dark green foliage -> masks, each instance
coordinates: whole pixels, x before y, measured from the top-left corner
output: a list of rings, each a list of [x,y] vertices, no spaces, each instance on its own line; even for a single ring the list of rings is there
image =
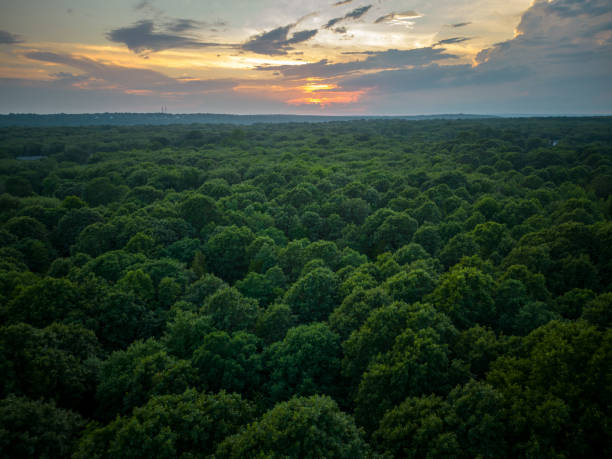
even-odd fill
[[[174,394],[183,392],[187,388],[193,386],[195,380],[195,371],[187,362],[178,360],[167,353],[161,344],[152,340],[146,342],[136,341],[126,351],[115,351],[102,364],[100,370],[100,378],[96,396],[100,404],[105,410],[98,415],[106,420],[112,419],[117,414],[129,414],[134,407],[142,405],[153,395]]]
[[[290,329],[283,340],[272,344],[266,351],[264,357],[266,366],[270,373],[269,392],[273,401],[289,399],[293,394],[302,395],[310,395],[323,393],[337,395],[343,391],[340,376],[340,362],[341,350],[338,336],[334,333],[324,323],[314,323],[309,325],[304,325]]]
[[[244,332],[238,332],[231,335],[223,331],[217,331],[208,334],[202,338],[200,346],[193,352],[192,365],[197,371],[200,384],[209,392],[216,392],[223,390],[250,395],[257,391],[261,382],[261,374],[262,366],[259,351],[261,346],[258,338],[254,335]]]
[[[226,281],[230,283],[242,278],[248,272],[249,261],[247,257],[247,248],[253,240],[254,236],[250,229],[246,227],[231,226],[221,229],[210,237],[205,247],[205,254],[208,261],[207,265],[213,273]]]
[[[288,330],[296,325],[297,320],[290,307],[285,304],[275,304],[268,307],[260,316],[257,323],[256,330],[257,335],[267,344],[282,340],[285,336]]]
[[[0,401],[0,453],[3,457],[12,458],[38,457],[42,458],[61,457],[70,457],[75,448],[76,443],[86,422],[83,418],[76,413],[58,408],[51,402],[36,401],[12,395]]]
[[[486,380],[505,397],[505,416],[512,420],[508,434],[512,446],[510,453],[514,457],[528,454],[543,456],[556,455],[566,450],[570,456],[606,457],[610,452],[609,435],[609,416],[606,412],[612,397],[609,381],[612,362],[612,337],[609,330],[600,332],[583,321],[568,323],[554,321],[533,331],[524,341],[516,356],[504,355],[494,362]]]
[[[339,410],[338,406],[331,398],[322,396],[313,396],[308,398],[296,397],[286,402],[280,403],[263,415],[261,419],[251,424],[239,434],[228,438],[217,449],[217,457],[239,458],[248,457],[292,457],[315,458],[319,457],[354,458],[368,457],[368,450],[360,432],[356,427],[352,418]]]
[[[211,316],[212,324],[219,329],[231,332],[241,330],[253,330],[257,321],[259,310],[257,301],[244,297],[239,291],[234,288],[221,288],[207,298],[200,312]]]
[[[25,288],[7,305],[7,311],[12,323],[21,322],[26,322],[35,326],[42,327],[49,325],[55,321],[72,321],[81,319],[87,306],[84,301],[82,290],[78,285],[65,279],[44,278],[35,284]]]
[[[201,195],[193,195],[179,204],[179,215],[186,221],[192,225],[195,229],[199,231],[205,226],[211,223],[217,223],[220,219],[221,215],[214,200],[207,196]]]
[[[385,412],[408,396],[420,396],[430,394],[445,394],[450,388],[466,379],[467,372],[460,363],[451,361],[447,345],[441,341],[440,336],[436,331],[428,327],[415,332],[409,328],[397,336],[390,351],[373,359],[361,379],[355,398],[355,414],[357,421],[369,431],[373,430]]]
[[[612,304],[612,195],[612,128],[610,117],[447,119],[420,121],[386,119],[345,122],[230,125],[121,126],[131,115],[116,114],[109,126],[70,128],[0,128],[0,319],[0,456],[17,457],[481,457],[610,457],[610,332]],[[18,161],[22,154],[44,154],[40,161]],[[364,429],[370,450],[355,423]],[[233,120],[206,115],[215,121]]]
[[[188,311],[184,311],[178,310],[172,320],[168,321],[167,327],[162,339],[163,344],[170,354],[182,359],[190,359],[193,353],[200,345],[205,337],[214,330],[211,317],[207,315],[201,315]]]
[[[439,285],[428,298],[437,307],[448,315],[459,328],[467,328],[478,323],[485,325],[493,325],[496,316],[495,305],[492,296],[494,292],[494,282],[492,278],[478,269],[470,267],[457,267],[446,274],[441,280]]]
[[[301,277],[288,291],[283,301],[288,304],[301,323],[325,320],[337,305],[338,299],[338,287],[337,278],[331,270],[322,267],[318,267]]]
[[[94,334],[81,326],[73,325],[53,324],[45,328],[41,329],[23,323],[0,328],[0,366],[2,374],[1,396],[5,397],[9,394],[23,395],[35,399],[43,398],[56,401],[62,406],[73,409],[86,411],[91,409],[93,395],[101,350]]]
[[[388,412],[381,421],[379,429],[374,433],[374,441],[381,452],[388,451],[395,457],[415,458],[426,457],[493,458],[506,457],[505,426],[501,410],[503,406],[503,396],[489,385],[472,381],[464,386],[455,388],[446,399],[434,396],[408,398],[398,406]]]
[[[213,453],[216,447],[225,438],[237,432],[241,426],[247,423],[252,419],[254,412],[253,407],[238,395],[221,393],[215,395],[201,394],[191,389],[180,394],[153,397],[143,406],[134,410],[131,416],[120,417],[103,427],[88,430],[82,438],[74,457],[79,458],[101,458],[105,457],[134,458],[158,457],[163,458],[208,456]]]

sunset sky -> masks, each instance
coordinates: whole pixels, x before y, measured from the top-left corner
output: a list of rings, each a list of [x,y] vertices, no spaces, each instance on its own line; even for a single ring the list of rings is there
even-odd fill
[[[294,0],[0,0],[0,113],[19,112],[54,113],[159,111],[163,104],[173,113],[194,112],[222,113],[383,114],[485,113],[496,114],[612,114],[612,1],[608,0],[372,0],[368,1]]]

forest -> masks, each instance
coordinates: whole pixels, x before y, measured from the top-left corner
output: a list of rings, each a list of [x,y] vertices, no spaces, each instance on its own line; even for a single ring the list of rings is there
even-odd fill
[[[282,458],[535,458],[612,457],[612,117],[564,118],[399,120],[379,119],[317,123],[191,124],[156,126],[6,127],[0,129],[0,457],[146,458]]]

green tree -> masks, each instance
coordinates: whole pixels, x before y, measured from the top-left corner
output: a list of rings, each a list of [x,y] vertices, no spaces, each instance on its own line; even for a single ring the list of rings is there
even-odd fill
[[[51,278],[44,278],[34,284],[23,288],[19,293],[7,306],[7,313],[13,323],[20,322],[26,322],[34,326],[41,327],[47,326],[56,321],[66,321],[70,322],[83,320],[88,307],[82,291],[78,285],[64,278],[59,279]]]
[[[285,304],[272,304],[259,317],[256,327],[256,334],[268,345],[274,342],[281,341],[285,336],[288,330],[297,325],[297,320],[290,307]]]
[[[178,211],[180,216],[194,227],[198,232],[205,226],[211,223],[219,223],[221,219],[221,214],[215,201],[209,197],[201,194],[196,194],[190,196],[180,203],[178,207]]]
[[[495,458],[506,457],[507,447],[504,434],[505,426],[501,413],[503,406],[503,397],[489,385],[472,381],[464,386],[459,386],[452,391],[445,400],[437,396],[411,397],[386,413],[373,437],[379,451],[390,453],[395,457],[417,458],[422,457]]]
[[[226,439],[219,447],[216,455],[223,458],[262,457],[293,457],[314,458],[318,457],[359,458],[368,456],[368,449],[359,430],[350,416],[340,411],[334,400],[326,396],[315,395],[310,397],[296,397],[286,402],[280,403],[263,415],[261,419],[251,424],[241,432]]]
[[[422,269],[415,269],[407,272],[403,271],[387,279],[384,286],[394,300],[409,303],[417,302],[422,300],[423,296],[431,292],[435,286],[435,281],[429,273]]]
[[[298,318],[300,323],[320,321],[325,320],[338,304],[338,282],[334,273],[330,270],[326,268],[316,268],[298,280],[287,292],[283,301],[289,305]]]
[[[209,269],[216,275],[228,282],[232,283],[237,280],[243,278],[247,272],[250,261],[247,256],[247,249],[255,237],[251,230],[246,227],[231,226],[220,229],[210,237],[205,247],[205,253]]]
[[[155,457],[164,458],[208,456],[213,454],[216,448],[225,438],[238,432],[241,426],[248,423],[254,416],[253,406],[236,394],[211,394],[199,393],[191,388],[182,393],[152,397],[144,406],[135,408],[131,416],[119,417],[104,427],[91,428],[81,438],[74,458],[101,458],[106,457],[129,458],[144,458]]]
[[[361,379],[355,398],[355,416],[359,424],[365,427],[368,432],[372,432],[377,426],[385,412],[409,396],[418,396],[430,394],[445,394],[456,384],[467,380],[467,371],[460,362],[450,360],[448,345],[442,342],[439,334],[431,328],[421,328],[417,332],[409,328],[396,337],[391,350],[373,359]]]
[[[216,328],[230,332],[243,330],[248,331],[254,331],[259,313],[259,309],[257,301],[243,296],[238,290],[233,288],[221,288],[207,298],[200,312],[211,316],[212,322]]]
[[[73,453],[78,439],[85,424],[85,420],[79,415],[73,412],[57,408],[53,402],[36,401],[11,395],[0,401],[0,454],[5,457],[17,458],[22,457],[68,457]]]
[[[178,360],[167,353],[159,342],[152,340],[134,342],[127,349],[113,352],[101,365],[96,397],[99,403],[98,408],[98,414],[102,419],[109,420],[118,414],[123,415],[130,413],[133,408],[142,405],[151,397],[155,395],[178,394],[193,386],[196,381],[195,370],[185,361]]]
[[[341,350],[338,336],[324,323],[315,323],[307,325],[303,325],[290,329],[283,340],[272,344],[264,353],[264,362],[270,374],[269,385],[269,393],[273,401],[285,400],[294,395],[328,394],[335,395],[342,391],[340,375],[340,364]]]
[[[387,306],[391,303],[391,298],[387,292],[381,288],[376,288],[365,290],[360,287],[356,287],[349,295],[345,297],[340,306],[335,309],[329,317],[329,324],[332,330],[339,334],[345,340],[352,332],[360,327],[367,319],[371,311],[375,309]]]
[[[448,272],[441,280],[439,285],[426,299],[448,315],[459,328],[468,328],[476,324],[491,325],[495,323],[496,315],[495,304],[493,298],[495,284],[492,278],[478,269],[469,267],[458,267]]]
[[[93,332],[77,325],[52,324],[42,330],[23,323],[0,328],[0,366],[3,376],[0,388],[1,396],[5,397],[9,394],[23,395],[33,399],[43,398],[49,400],[54,400],[62,407],[86,412],[91,409],[96,376],[100,358],[102,353],[98,342]]]
[[[494,362],[486,380],[502,394],[505,400],[503,412],[508,430],[509,455],[515,457],[528,455],[543,456],[553,456],[563,454],[570,456],[600,457],[609,455],[607,407],[612,399],[609,383],[612,351],[612,337],[609,331],[601,332],[584,321],[570,322],[552,321],[530,333],[517,351],[499,358]]]
[[[200,345],[193,354],[192,363],[198,372],[199,380],[208,391],[217,392],[223,390],[249,395],[258,392],[260,388],[262,365],[259,350],[261,346],[259,339],[254,335],[244,332],[237,332],[231,335],[223,331],[216,331],[204,336]]]

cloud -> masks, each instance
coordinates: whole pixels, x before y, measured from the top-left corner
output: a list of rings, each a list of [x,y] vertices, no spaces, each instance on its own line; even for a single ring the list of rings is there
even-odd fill
[[[185,19],[177,19],[165,24],[165,30],[157,31],[153,21],[149,20],[142,20],[130,26],[118,28],[111,31],[107,34],[107,38],[111,41],[124,44],[132,51],[136,53],[144,53],[160,51],[167,49],[178,48],[224,47],[233,46],[227,44],[203,42],[196,37],[182,33],[197,28],[198,22]]]
[[[290,24],[286,26],[279,27],[252,37],[241,47],[244,50],[253,52],[258,54],[271,55],[283,55],[292,49],[291,45],[307,41],[318,33],[318,30],[305,30],[296,32],[289,36],[290,31],[294,28],[296,24]]]
[[[98,90],[111,90],[134,94],[139,92],[148,93],[174,93],[181,94],[198,93],[232,88],[237,82],[230,80],[184,80],[172,78],[153,70],[115,65],[105,63],[84,57],[71,55],[37,51],[24,53],[25,57],[38,61],[68,66],[81,72],[77,75],[66,72],[52,73],[58,83],[69,83],[81,89]]]
[[[435,46],[444,45],[461,43],[472,39],[468,37],[451,37],[453,38],[444,39],[439,41],[432,46]]]
[[[24,41],[19,38],[19,36],[3,30],[0,30],[0,45],[5,44],[7,45],[19,43],[23,42]]]
[[[496,69],[476,70],[470,65],[466,64],[456,65],[440,65],[435,64],[420,66],[409,69],[389,70],[346,78],[342,80],[342,87],[349,89],[354,89],[366,87],[375,87],[386,93],[393,93],[412,92],[421,90],[447,88],[455,88],[474,85],[496,84],[515,81],[526,76],[527,69],[523,67],[508,67]]]
[[[571,71],[570,66],[574,66],[573,70],[583,75],[590,70],[595,71],[605,70],[612,71],[612,4],[606,0],[579,1],[575,0],[557,0],[549,3],[542,1],[535,2],[523,15],[517,29],[517,36],[510,40],[497,44],[490,48],[481,51],[476,58],[479,64],[488,63],[492,65],[498,62],[520,62],[543,68],[547,65],[567,65],[566,71]],[[590,67],[589,62],[590,58],[595,58],[599,61],[596,66]]]
[[[192,30],[200,29],[208,25],[206,23],[199,21],[188,19],[172,19],[165,23],[166,29],[171,32],[180,33]]]
[[[372,7],[372,5],[368,5],[356,9],[346,14],[345,17],[347,19],[358,19],[368,12]]]
[[[514,38],[481,51],[476,58],[477,65],[439,65],[435,63],[415,66],[411,68],[384,70],[362,74],[347,74],[337,83],[346,90],[369,88],[368,99],[373,105],[385,104],[400,106],[414,100],[428,101],[436,106],[443,106],[451,97],[456,106],[464,106],[463,112],[470,111],[469,107],[486,107],[486,111],[499,113],[514,106],[514,113],[587,113],[591,110],[609,112],[612,105],[612,89],[609,84],[609,76],[612,72],[612,4],[606,0],[579,1],[575,0],[555,0],[551,1],[537,1],[523,13]],[[465,41],[466,37],[454,37],[439,41],[435,46]]]
[[[338,18],[334,18],[328,21],[324,27],[326,29],[328,29],[332,27],[336,24],[344,19],[343,17],[336,17]]]
[[[451,24],[451,27],[456,28],[464,27],[471,24],[471,22],[461,22],[459,23]]]
[[[419,18],[423,16],[422,14],[416,12],[411,10],[412,11],[398,12],[393,12],[386,15],[380,17],[375,20],[375,23],[400,23]]]
[[[338,6],[348,4],[352,2],[354,0],[345,0],[343,1],[339,1],[333,4],[335,5],[332,6]]]
[[[367,5],[353,10],[349,12],[343,17],[338,17],[331,19],[325,24],[324,29],[329,29],[338,23],[342,21],[350,19],[355,20],[359,19],[371,9],[373,5]]]
[[[390,49],[382,52],[368,51],[356,54],[364,54],[368,56],[366,59],[341,63],[330,63],[325,59],[318,62],[296,66],[292,65],[270,66],[257,67],[257,70],[278,71],[285,77],[297,79],[312,77],[326,78],[347,75],[358,71],[395,68],[402,68],[408,66],[417,66],[429,64],[435,61],[448,59],[457,57],[450,54],[444,54],[444,48],[417,48],[419,49],[404,50]]]
[[[137,11],[147,8],[151,6],[149,0],[143,0],[139,2],[132,8]]]

